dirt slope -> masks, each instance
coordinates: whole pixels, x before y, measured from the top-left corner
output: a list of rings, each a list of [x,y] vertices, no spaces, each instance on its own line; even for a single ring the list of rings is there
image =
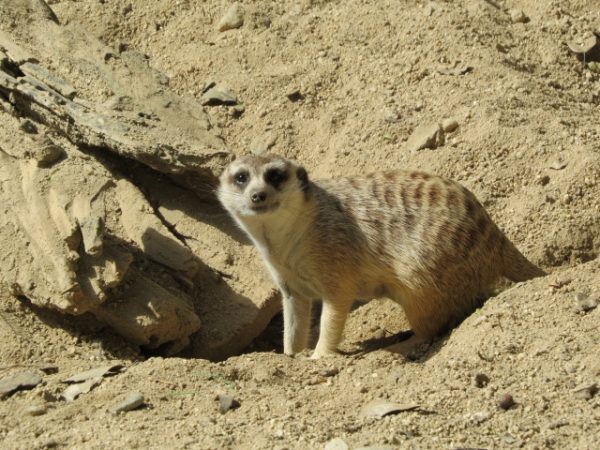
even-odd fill
[[[222,1],[48,1],[62,26],[82,26],[111,49],[132,49],[147,55],[150,65],[168,76],[169,89],[200,102],[208,81],[232,92],[244,108],[206,106],[214,132],[234,154],[270,150],[298,159],[315,179],[387,168],[418,168],[454,178],[476,193],[499,225],[528,257],[551,272],[549,276],[506,289],[414,362],[373,348],[407,327],[400,310],[389,302],[372,303],[353,311],[342,349],[352,354],[315,362],[302,356],[292,359],[281,355],[278,320],[246,353],[217,364],[194,358],[150,358],[92,320],[73,321],[19,302],[6,293],[0,297],[0,377],[49,363],[58,365],[58,374],[42,374],[43,384],[0,401],[0,440],[3,448],[181,448],[322,449],[331,438],[342,438],[349,448],[380,444],[399,449],[483,448],[596,449],[600,440],[600,397],[593,386],[600,382],[599,306],[583,312],[575,299],[592,304],[600,295],[600,77],[566,44],[583,41],[600,28],[600,12],[594,0],[536,2],[532,0],[399,2],[358,1],[242,2],[244,25],[221,33],[216,26],[231,4]],[[195,240],[212,266],[244,268],[238,283],[268,292],[271,287],[250,249],[214,234],[212,247]],[[124,370],[70,403],[56,399],[66,386],[61,381],[78,372],[110,363],[124,364]],[[459,124],[438,148],[415,150],[409,137],[418,126],[441,123],[450,117]],[[157,206],[186,233],[203,233],[170,195],[157,191]],[[360,417],[361,408],[375,398],[419,407],[379,419]],[[111,96],[87,78],[83,64],[68,74],[78,91],[95,99]],[[148,407],[117,416],[109,411],[132,391],[142,392]],[[221,415],[217,394],[231,394],[241,406]],[[0,30],[16,33],[19,22],[5,14],[0,17]],[[506,411],[496,406],[505,393],[517,403]],[[27,408],[39,405],[45,413],[33,417]],[[51,68],[61,74],[65,69],[57,58]]]

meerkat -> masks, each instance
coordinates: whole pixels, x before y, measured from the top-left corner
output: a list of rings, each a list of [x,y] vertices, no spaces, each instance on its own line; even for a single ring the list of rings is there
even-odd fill
[[[281,156],[244,156],[231,163],[221,175],[217,195],[223,206],[254,243],[282,294],[284,326],[284,353],[292,355],[305,349],[308,343],[312,302],[319,299],[323,301],[318,340],[312,358],[336,353],[342,338],[346,320],[354,300],[387,297],[401,305],[414,334],[412,342],[428,342],[456,325],[482,304],[482,298],[499,278],[504,277],[516,282],[546,275],[543,271],[527,260],[496,225],[474,195],[458,183],[420,171],[391,170],[343,179],[311,181],[303,167]]]

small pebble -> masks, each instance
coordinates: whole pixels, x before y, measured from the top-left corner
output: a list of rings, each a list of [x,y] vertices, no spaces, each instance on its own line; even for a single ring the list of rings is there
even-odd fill
[[[580,385],[573,389],[575,396],[584,400],[591,400],[595,395],[598,391],[598,387],[596,383],[589,383]]]
[[[476,387],[481,388],[485,387],[490,382],[489,378],[486,374],[482,373],[477,373],[474,378],[475,383]]]
[[[437,123],[421,124],[415,129],[407,141],[406,146],[409,151],[416,151],[427,148],[434,149],[444,144],[445,140],[444,131],[440,124]]]
[[[241,404],[231,396],[223,394],[218,394],[217,398],[219,402],[219,412],[224,415],[227,411],[239,408]]]
[[[31,134],[37,134],[38,132],[37,126],[30,120],[28,119],[24,119],[20,124],[20,129],[26,133]]]
[[[293,90],[286,94],[286,97],[292,102],[296,102],[301,100],[304,99],[304,95],[298,90]]]
[[[543,186],[547,185],[550,181],[550,177],[547,175],[539,175],[536,177],[536,181],[539,185]]]
[[[330,369],[321,370],[319,373],[320,376],[325,377],[332,377],[338,374],[339,373],[339,369],[335,368],[328,368]]]
[[[511,20],[513,23],[527,23],[530,19],[525,15],[523,11],[518,9],[513,9],[509,11],[509,12]]]
[[[515,405],[515,402],[511,394],[505,393],[500,398],[498,402],[498,407],[504,410],[507,410],[511,408]]]
[[[595,296],[591,296],[588,294],[580,292],[575,294],[575,308],[577,312],[585,313],[597,307],[598,303],[598,298]]]
[[[459,126],[458,121],[452,118],[447,118],[442,121],[442,127],[444,131],[449,133],[455,131],[458,127]]]
[[[238,28],[242,26],[244,22],[244,14],[243,10],[241,6],[238,2],[234,2],[224,15],[219,22],[217,26],[218,31],[223,32],[229,30]]]
[[[26,415],[35,416],[39,416],[44,414],[48,411],[47,410],[46,406],[42,405],[32,405],[25,408],[24,412]]]

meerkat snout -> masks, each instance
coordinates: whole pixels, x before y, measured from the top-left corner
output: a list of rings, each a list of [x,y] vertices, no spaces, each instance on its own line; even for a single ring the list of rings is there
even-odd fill
[[[302,195],[295,195],[300,192],[305,192],[308,185],[308,179],[305,170],[293,162],[280,157],[263,157],[259,159],[255,157],[243,157],[233,162],[223,173],[220,178],[220,186],[218,190],[218,196],[221,202],[234,217],[241,216],[254,216],[266,213],[272,214],[276,212],[294,211],[302,205]]]
[[[258,204],[263,202],[266,200],[267,196],[266,192],[262,191],[257,191],[259,192],[253,192],[251,195],[251,199],[253,203]]]

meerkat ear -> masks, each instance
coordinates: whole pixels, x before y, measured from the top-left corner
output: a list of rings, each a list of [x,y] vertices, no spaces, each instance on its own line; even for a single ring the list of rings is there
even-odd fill
[[[307,192],[309,188],[309,183],[307,171],[302,167],[298,167],[296,171],[296,175],[300,183],[301,188],[303,192]]]

